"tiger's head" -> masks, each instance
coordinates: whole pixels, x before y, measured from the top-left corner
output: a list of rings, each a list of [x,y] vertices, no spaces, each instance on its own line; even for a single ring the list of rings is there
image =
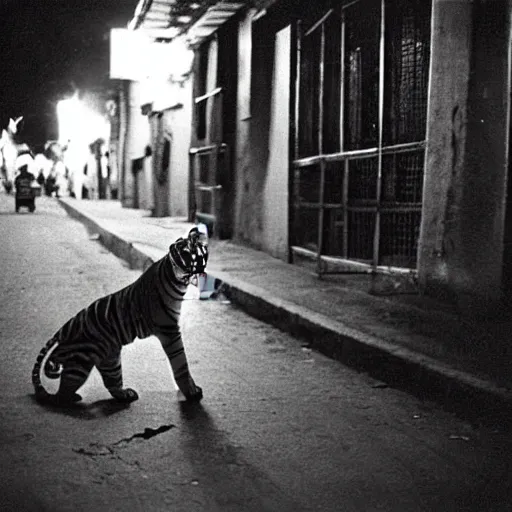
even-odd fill
[[[177,271],[177,277],[180,279],[187,279],[194,275],[205,273],[208,257],[208,244],[206,226],[200,225],[191,229],[187,238],[179,238],[169,246],[169,255]]]

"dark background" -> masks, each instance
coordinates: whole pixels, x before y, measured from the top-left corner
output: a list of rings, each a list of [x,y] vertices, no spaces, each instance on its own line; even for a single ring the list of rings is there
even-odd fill
[[[57,101],[71,95],[76,89],[100,97],[106,96],[113,83],[109,78],[109,37],[111,28],[125,28],[132,17],[137,5],[137,0],[0,0],[0,130],[6,127],[10,117],[25,116],[19,127],[19,141],[35,146],[58,136],[55,114]]]

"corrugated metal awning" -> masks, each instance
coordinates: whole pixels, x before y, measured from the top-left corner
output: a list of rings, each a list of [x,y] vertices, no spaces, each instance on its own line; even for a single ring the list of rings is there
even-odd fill
[[[130,29],[140,29],[156,39],[165,39],[169,40],[186,33],[192,44],[196,44],[213,33],[233,15],[250,2],[246,0],[235,2],[215,1],[211,0],[203,1],[177,0],[139,0],[134,16],[129,25]]]
[[[190,45],[196,45],[216,31],[234,15],[247,4],[244,2],[219,2],[208,8],[204,14],[187,30],[186,37]]]
[[[146,31],[157,38],[168,39],[172,39],[185,30],[195,21],[198,19],[211,2],[205,2],[185,0],[139,0],[134,16],[129,25],[130,29],[140,29]]]

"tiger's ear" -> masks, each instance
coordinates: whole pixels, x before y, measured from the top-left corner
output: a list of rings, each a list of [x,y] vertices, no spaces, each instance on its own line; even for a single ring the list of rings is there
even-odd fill
[[[188,238],[192,243],[198,242],[204,245],[208,245],[208,230],[205,224],[200,223],[189,231]]]
[[[175,247],[178,244],[185,242],[185,240],[181,237],[180,237],[172,243],[169,247],[169,252],[171,252]]]

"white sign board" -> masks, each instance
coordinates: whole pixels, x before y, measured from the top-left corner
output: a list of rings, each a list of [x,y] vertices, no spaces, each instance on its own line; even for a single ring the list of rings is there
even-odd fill
[[[174,40],[170,43],[157,42],[143,30],[113,29],[111,33],[110,64],[110,78],[137,81],[152,79],[167,80],[172,77],[178,80],[182,76],[190,71],[193,59],[193,51],[188,49],[182,40]]]
[[[112,29],[110,37],[110,78],[115,79],[121,79],[137,81],[144,79],[149,75],[150,69],[148,58],[152,41],[150,38],[141,31],[137,31],[125,29]]]

